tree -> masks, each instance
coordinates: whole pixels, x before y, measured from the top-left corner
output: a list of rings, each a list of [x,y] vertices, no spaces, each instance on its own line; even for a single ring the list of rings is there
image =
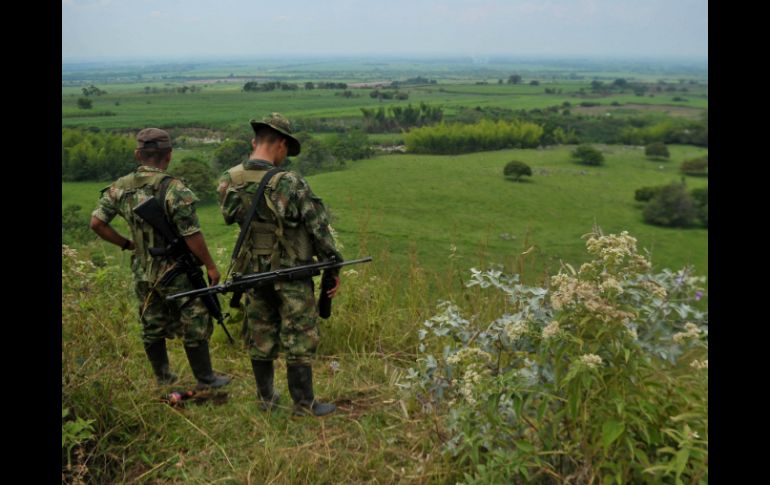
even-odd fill
[[[532,176],[532,172],[530,167],[526,163],[519,161],[514,160],[507,163],[504,168],[504,175],[508,178],[513,178],[513,180],[518,182],[522,176]]]
[[[214,153],[213,160],[214,168],[221,172],[226,170],[246,160],[251,152],[251,147],[249,143],[238,139],[229,139],[221,143]]]
[[[708,176],[708,155],[686,161],[681,164],[680,170],[687,175],[696,176]]]
[[[508,84],[517,84],[521,83],[522,79],[522,75],[514,74],[509,76],[508,80]]]
[[[215,183],[214,174],[210,166],[203,161],[196,158],[188,157],[183,159],[178,163],[172,163],[170,169],[170,173],[182,179],[185,183],[198,197],[203,202],[209,202],[216,199]]]
[[[77,102],[78,108],[83,109],[91,109],[92,107],[92,100],[87,98],[81,97],[82,98],[78,98]]]
[[[645,155],[650,158],[669,158],[670,154],[668,149],[664,143],[657,142],[649,144],[645,148]]]
[[[574,158],[581,164],[597,166],[602,164],[604,160],[603,154],[591,145],[583,144],[585,145],[580,145],[573,151],[572,156]]]
[[[315,86],[313,82],[307,82],[304,84],[304,88],[307,90],[310,90],[315,89]]]

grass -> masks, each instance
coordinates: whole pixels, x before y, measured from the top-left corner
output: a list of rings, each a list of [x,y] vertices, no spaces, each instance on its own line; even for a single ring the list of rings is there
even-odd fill
[[[678,167],[682,161],[705,154],[707,150],[688,146],[670,146],[671,160],[662,162],[647,160],[642,149],[624,146],[602,146],[606,161],[603,167],[588,167],[576,164],[570,160],[570,146],[538,150],[506,150],[454,156],[413,155],[409,154],[382,156],[351,163],[347,170],[310,176],[308,180],[315,193],[322,197],[333,216],[333,223],[345,248],[343,252],[349,259],[359,254],[387,254],[396,267],[406,267],[413,257],[431,271],[441,272],[449,262],[450,246],[456,246],[455,263],[468,267],[501,262],[510,270],[514,268],[519,254],[533,246],[530,277],[557,269],[561,261],[577,264],[583,256],[581,237],[596,223],[608,234],[627,230],[639,240],[639,246],[650,250],[656,269],[694,265],[699,274],[708,274],[708,252],[707,229],[674,229],[651,226],[643,222],[641,207],[634,199],[635,190],[644,186],[661,185],[681,180]],[[224,226],[216,204],[199,206],[198,214],[204,233],[211,246],[231,250],[237,235],[236,226]],[[62,205],[78,204],[90,212],[98,200],[98,190],[108,183],[62,183]],[[507,180],[501,175],[504,165],[515,158],[532,166],[534,176],[518,183]],[[689,188],[707,186],[707,178],[685,177]]]

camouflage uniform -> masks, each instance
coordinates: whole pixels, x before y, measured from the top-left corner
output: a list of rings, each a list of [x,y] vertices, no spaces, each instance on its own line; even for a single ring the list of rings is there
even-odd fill
[[[342,261],[342,256],[336,248],[329,225],[329,217],[321,199],[314,194],[305,179],[291,171],[275,174],[265,190],[265,202],[258,205],[249,236],[244,241],[235,270],[244,273],[264,272],[281,267],[289,267],[311,262],[314,255],[321,261],[334,257]],[[285,350],[288,364],[309,364],[319,342],[318,315],[312,278],[304,281],[278,281],[246,292],[246,312],[249,352],[252,360],[269,361],[277,358],[280,346]],[[227,224],[242,223],[248,212],[260,184],[253,180],[274,167],[267,161],[249,160],[223,173],[219,181],[218,191],[221,211]],[[252,171],[249,182],[235,175],[238,170],[242,173]]]
[[[173,261],[160,257],[152,257],[149,253],[149,247],[163,247],[166,243],[162,237],[133,213],[132,209],[158,192],[160,181],[169,174],[160,169],[142,164],[133,172],[121,178],[103,190],[97,207],[91,215],[108,224],[117,215],[123,217],[130,227],[136,250],[131,257],[131,268],[134,276],[135,292],[139,301],[139,314],[143,329],[142,337],[146,345],[165,338],[183,337],[185,347],[195,347],[209,339],[213,330],[213,325],[207,309],[199,298],[194,299],[184,298],[170,302],[165,300],[166,295],[194,289],[183,273],[175,277],[165,286],[159,285],[160,280],[173,266]],[[166,213],[181,236],[185,237],[200,232],[200,228],[194,205],[199,198],[178,179],[173,179],[168,186],[164,202]]]

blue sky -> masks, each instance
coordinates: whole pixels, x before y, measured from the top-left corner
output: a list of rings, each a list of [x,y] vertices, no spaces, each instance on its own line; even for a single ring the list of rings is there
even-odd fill
[[[273,2],[236,0],[62,0],[62,60],[149,59],[218,57],[225,58],[298,55],[329,56],[351,56],[385,54],[486,56],[497,55],[532,57],[609,57],[706,59],[708,55],[708,0],[382,0],[378,1],[342,0],[300,0]]]

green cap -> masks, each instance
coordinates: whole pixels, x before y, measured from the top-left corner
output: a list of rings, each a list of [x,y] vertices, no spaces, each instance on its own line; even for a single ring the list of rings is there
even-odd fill
[[[293,136],[291,125],[288,119],[279,113],[275,112],[259,121],[252,119],[250,123],[255,132],[260,128],[264,126],[271,128],[285,136],[289,145],[288,156],[294,156],[299,155],[301,147],[299,140]]]

